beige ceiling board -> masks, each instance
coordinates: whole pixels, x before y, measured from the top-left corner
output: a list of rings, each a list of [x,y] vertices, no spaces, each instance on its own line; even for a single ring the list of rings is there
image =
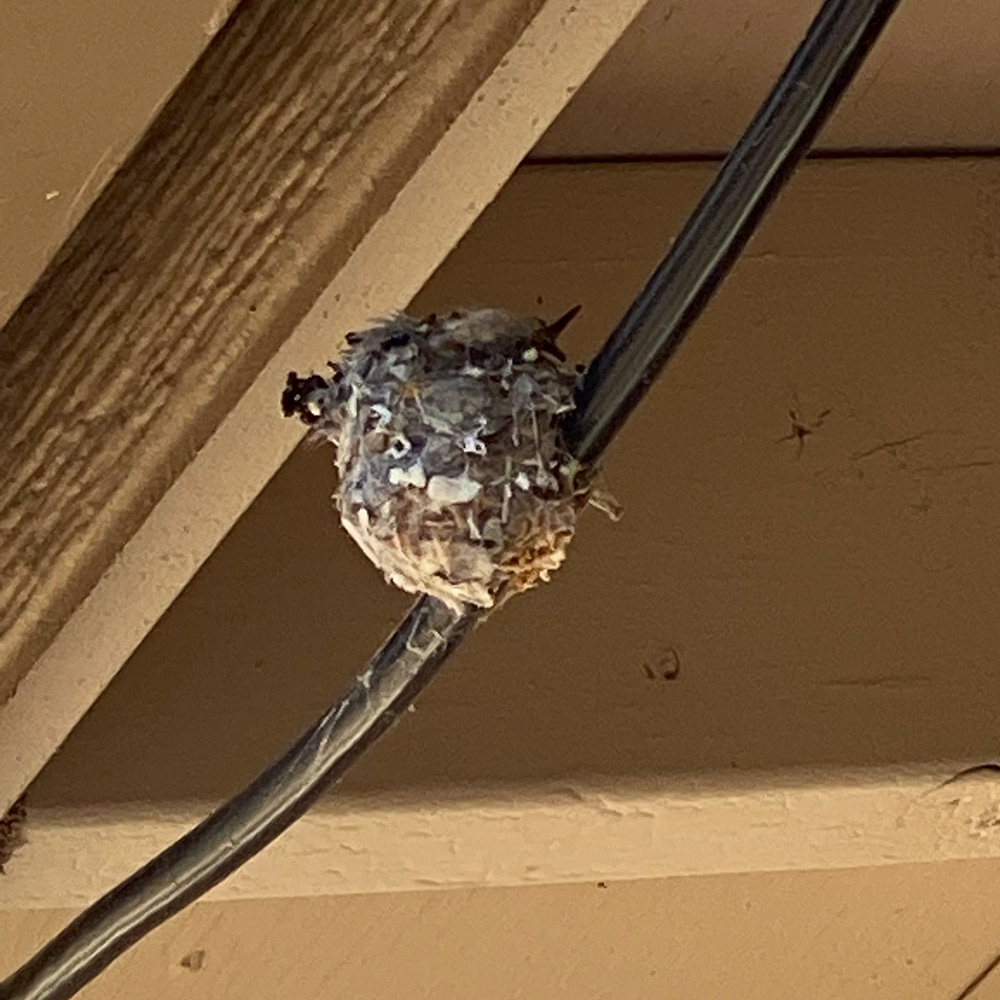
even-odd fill
[[[652,0],[540,142],[533,155],[547,157],[721,154],[731,147],[769,89],[821,4],[817,0]],[[833,118],[817,140],[819,149],[943,149],[1000,148],[1000,18],[995,0],[906,0],[899,8]]]
[[[619,524],[588,514],[566,565],[551,584],[513,602],[473,635],[402,723],[349,773],[341,790],[222,890],[252,894],[290,891],[300,870],[323,892],[549,879],[877,863],[997,854],[997,783],[990,774],[937,789],[960,768],[997,760],[1000,527],[1000,343],[995,336],[1000,290],[994,235],[1000,218],[1000,161],[989,159],[810,162],[799,172],[704,317],[608,457],[607,482],[626,510]],[[7,883],[43,906],[66,900],[43,887],[47,865],[80,901],[148,854],[254,775],[340,692],[408,603],[364,560],[334,521],[332,454],[316,446],[296,451],[149,635],[31,789],[39,836]],[[488,302],[555,316],[577,301],[585,309],[565,340],[572,357],[588,358],[713,175],[711,166],[676,164],[522,169],[419,295],[420,308]],[[85,844],[88,859],[75,884],[64,867]],[[506,830],[502,858],[491,855],[491,830]]]
[[[566,1000],[656,1000],[698,997],[726,1000],[952,1000],[1000,948],[1000,861],[979,861],[833,872],[795,872],[582,885],[197,904],[153,933],[119,959],[83,993],[87,1000],[271,1000],[284,994],[299,1000],[328,1000],[332,997],[411,1000],[509,1000],[514,997]],[[66,924],[72,910],[0,913],[0,975],[13,967]],[[997,1000],[996,974],[975,992],[975,1000]]]
[[[3,406],[2,448],[8,474],[1,489],[3,630],[0,634],[0,741],[0,804],[8,802],[33,776],[299,440],[299,431],[278,416],[276,400],[288,368],[323,364],[346,330],[410,300],[641,6],[640,0],[489,0],[415,0],[407,4],[313,1],[294,7],[262,0],[239,8],[4,329],[0,345],[10,378]]]

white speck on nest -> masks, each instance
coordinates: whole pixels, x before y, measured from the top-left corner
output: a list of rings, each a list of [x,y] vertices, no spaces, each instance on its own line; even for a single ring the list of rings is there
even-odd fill
[[[481,485],[467,475],[456,477],[437,475],[431,478],[427,485],[427,495],[434,502],[442,505],[467,503],[473,500],[481,491]]]
[[[420,461],[407,468],[395,467],[390,468],[387,476],[391,485],[409,485],[421,490],[428,485],[426,475]]]
[[[563,559],[580,511],[590,493],[593,470],[582,469],[569,453],[561,436],[561,415],[572,409],[578,375],[565,364],[554,338],[576,311],[552,325],[489,308],[420,319],[400,314],[348,339],[348,347],[330,377],[290,375],[283,401],[285,415],[297,415],[336,446],[340,480],[336,500],[345,529],[391,582],[406,590],[434,595],[457,608],[466,603],[491,608],[498,598],[545,581]]]

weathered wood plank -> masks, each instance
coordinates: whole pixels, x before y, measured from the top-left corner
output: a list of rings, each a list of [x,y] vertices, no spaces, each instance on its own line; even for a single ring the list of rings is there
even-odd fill
[[[0,419],[5,474],[0,491],[4,543],[0,558],[0,697],[7,695],[176,475],[195,453],[370,225],[382,213],[448,122],[536,12],[542,0],[494,0],[483,5],[452,0],[336,3],[318,0],[291,8],[274,0],[250,0],[206,53],[3,332],[0,357],[5,374]]]
[[[289,361],[274,352],[295,337],[295,365],[308,356],[319,366],[343,331],[374,314],[406,304],[642,5],[642,1],[434,0],[371,3],[312,0],[292,8],[272,0],[248,0],[217,38],[0,335],[0,455],[6,472],[0,487],[0,699],[0,801],[9,801],[36,771],[299,439],[277,416],[273,401]]]

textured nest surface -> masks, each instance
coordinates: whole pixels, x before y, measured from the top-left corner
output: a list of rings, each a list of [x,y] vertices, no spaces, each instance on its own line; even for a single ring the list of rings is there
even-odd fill
[[[490,608],[498,597],[534,586],[561,564],[589,489],[589,479],[565,449],[558,427],[563,414],[572,409],[578,374],[567,367],[554,339],[577,310],[550,325],[497,310],[475,310],[417,319],[403,314],[348,338],[348,347],[330,377],[290,375],[283,399],[285,415],[297,415],[336,445],[340,479],[337,500],[344,527],[391,582],[407,591],[431,594],[456,607],[464,603]]]

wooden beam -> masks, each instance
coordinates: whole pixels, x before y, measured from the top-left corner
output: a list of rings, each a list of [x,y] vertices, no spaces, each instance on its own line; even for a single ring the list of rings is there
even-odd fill
[[[833,772],[816,770],[744,775],[731,772],[676,778],[667,784],[562,782],[557,785],[519,788],[514,798],[468,792],[464,797],[347,799],[327,798],[276,842],[205,897],[210,900],[362,894],[414,890],[632,880],[687,875],[838,868],[979,858],[1000,858],[1000,783],[992,770],[964,775],[962,763]],[[39,909],[86,906],[203,818],[205,805],[157,805],[29,812],[28,841],[7,866],[2,898],[3,909]]]
[[[345,331],[378,313],[405,306],[643,4],[641,0],[412,0],[405,2],[306,0],[293,9],[275,0],[246,0],[211,45],[0,335],[0,446],[5,474],[0,485],[0,701],[0,809],[30,780],[298,441],[298,431],[278,417],[275,401],[286,369],[324,361]]]

